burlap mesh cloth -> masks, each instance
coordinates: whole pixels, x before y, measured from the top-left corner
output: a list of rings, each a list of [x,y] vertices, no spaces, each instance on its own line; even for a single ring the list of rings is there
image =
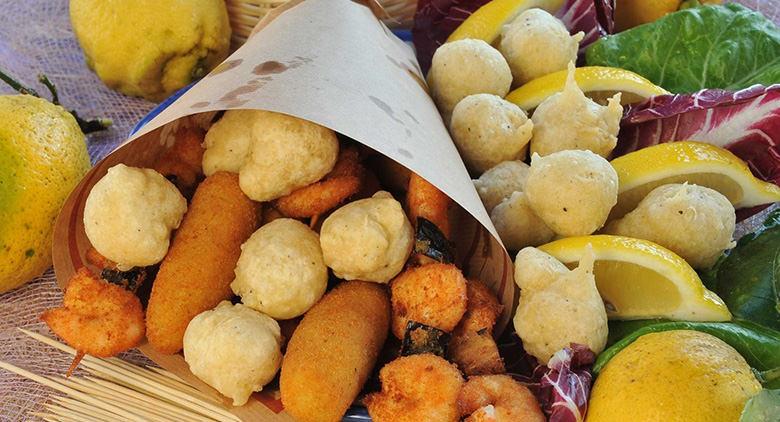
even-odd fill
[[[113,119],[114,124],[111,130],[88,136],[88,147],[93,163],[105,156],[124,139],[130,130],[155,104],[146,101],[127,97],[106,88],[97,77],[86,68],[83,57],[69,24],[67,0],[0,0],[0,66],[40,92],[47,91],[36,82],[36,75],[42,72],[55,82],[59,90],[61,103],[86,117],[103,116]],[[51,270],[25,286],[0,296],[0,359],[42,375],[58,375],[63,373],[70,363],[70,358],[64,354],[29,338],[16,329],[21,327],[50,335],[48,328],[37,319],[43,310],[60,304],[62,295],[55,282],[53,274]],[[0,370],[0,421],[34,420],[27,414],[42,410],[43,403],[52,392],[36,383]],[[780,19],[780,0],[744,0],[743,4],[760,10],[776,22]],[[122,356],[136,363],[150,363],[135,351]],[[12,89],[0,84],[0,94],[12,93]]]

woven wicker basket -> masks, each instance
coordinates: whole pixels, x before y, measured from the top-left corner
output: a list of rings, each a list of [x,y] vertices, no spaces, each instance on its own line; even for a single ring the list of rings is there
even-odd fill
[[[286,2],[286,0],[226,0],[226,3],[232,29],[232,47],[236,48],[244,43],[259,20],[270,10]],[[417,0],[378,0],[391,17],[385,20],[385,24],[392,28],[407,28],[411,26],[416,8]]]

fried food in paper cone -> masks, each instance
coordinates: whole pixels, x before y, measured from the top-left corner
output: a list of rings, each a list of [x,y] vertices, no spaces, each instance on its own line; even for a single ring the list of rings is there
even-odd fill
[[[145,329],[143,309],[139,300],[133,293],[117,285],[101,280],[87,269],[82,267],[72,277],[65,292],[63,300],[63,307],[45,311],[40,317],[51,329],[56,334],[79,352],[101,357],[113,356],[136,346],[143,338]],[[81,358],[77,355],[77,361]]]
[[[503,361],[499,353],[497,345],[493,337],[493,328],[502,310],[502,307],[495,295],[485,284],[477,280],[469,280],[467,287],[468,303],[467,310],[460,322],[453,332],[449,345],[448,355],[466,375],[500,374],[506,372]]]
[[[203,311],[214,308],[220,301],[230,298],[232,294],[230,284],[234,277],[234,269],[240,254],[240,246],[253,233],[257,222],[256,205],[240,190],[237,174],[218,172],[203,181],[196,190],[190,206],[174,238],[171,248],[162,263],[153,287],[147,311],[147,336],[150,343],[158,352],[172,354],[181,350],[184,332],[191,319]]]
[[[307,312],[290,339],[282,365],[280,380],[281,400],[287,412],[300,422],[339,422],[357,396],[371,372],[387,336],[389,325],[390,305],[386,289],[377,283],[358,281],[346,281],[335,287]]]
[[[396,359],[383,367],[380,372],[382,391],[368,395],[364,400],[373,422],[455,422],[459,420],[457,398],[463,384],[463,379],[456,366],[433,354],[417,354]]]
[[[392,331],[397,338],[403,339],[408,322],[413,321],[434,327],[446,332],[450,332],[456,327],[466,310],[467,304],[467,283],[460,270],[452,264],[433,263],[417,267],[408,268],[398,276],[390,283],[392,307]]]
[[[358,151],[353,148],[343,148],[332,171],[320,181],[299,189],[278,199],[274,203],[276,208],[284,215],[294,218],[307,218],[323,214],[339,205],[360,190],[362,182],[363,169],[359,161]]]
[[[196,186],[199,179],[203,176],[202,161],[204,150],[202,145],[205,135],[201,129],[190,127],[186,127],[178,130],[175,134],[174,144],[158,159],[153,168],[173,183],[185,197],[190,198],[192,193]]]
[[[529,389],[508,375],[485,375],[470,377],[461,390],[458,399],[458,406],[461,417],[465,417],[464,422],[511,422],[515,421],[532,422],[542,422],[546,420],[535,397]]]
[[[413,172],[410,175],[407,194],[407,206],[410,219],[415,225],[419,217],[425,218],[435,224],[448,240],[451,234],[450,230],[449,211],[451,200],[441,191],[430,183]]]

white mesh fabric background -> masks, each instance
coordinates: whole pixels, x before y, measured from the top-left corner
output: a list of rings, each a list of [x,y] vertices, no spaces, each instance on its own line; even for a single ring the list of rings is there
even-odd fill
[[[87,141],[93,163],[105,156],[124,139],[130,130],[155,104],[143,100],[128,97],[110,90],[85,66],[83,56],[73,34],[68,17],[68,2],[64,0],[0,0],[0,67],[43,94],[46,89],[36,82],[37,74],[44,73],[57,85],[61,102],[65,107],[77,110],[82,117],[104,116],[113,119],[114,125],[107,131],[90,135]],[[21,327],[51,335],[46,326],[38,320],[42,310],[60,305],[62,296],[50,270],[25,286],[0,296],[0,359],[42,375],[58,375],[64,373],[70,363],[70,358],[64,354],[29,338],[16,329]],[[51,390],[0,369],[0,421],[34,420],[28,412],[40,411]],[[743,4],[762,11],[775,22],[780,21],[780,0],[742,0]],[[135,363],[150,363],[135,351],[122,356]],[[0,85],[0,94],[14,93],[7,85]],[[754,219],[751,224],[741,225],[743,230],[759,221]]]
[[[56,84],[62,104],[67,108],[77,110],[83,117],[104,116],[113,119],[114,125],[107,131],[90,135],[87,140],[93,163],[106,155],[125,138],[130,130],[155,104],[143,100],[128,97],[108,89],[85,65],[83,56],[71,28],[68,15],[68,2],[64,0],[0,0],[0,67],[43,95],[48,91],[37,82],[37,73],[44,73]],[[62,297],[51,270],[23,287],[0,296],[0,359],[40,374],[50,375],[63,374],[71,360],[64,354],[29,338],[16,329],[22,327],[50,335],[47,328],[38,318],[43,310],[60,304]],[[51,390],[0,369],[0,421],[30,420],[29,412],[38,411]],[[10,94],[14,91],[4,84],[0,84],[0,94]],[[143,359],[137,352],[127,356],[138,363]]]

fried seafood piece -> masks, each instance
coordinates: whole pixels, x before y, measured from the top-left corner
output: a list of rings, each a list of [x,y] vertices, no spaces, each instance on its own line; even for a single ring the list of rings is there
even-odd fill
[[[100,279],[85,268],[80,268],[70,280],[63,299],[63,307],[44,311],[41,318],[53,332],[78,351],[75,363],[85,354],[102,357],[112,356],[137,346],[143,338],[145,330],[143,309],[139,299],[131,292],[119,286]]]
[[[467,375],[501,374],[505,372],[504,364],[493,336],[493,328],[502,308],[495,295],[485,284],[477,280],[469,280],[467,286],[468,304],[466,312],[458,325],[453,332],[448,349],[450,359]]]
[[[204,151],[203,145],[205,134],[200,128],[189,127],[179,129],[174,135],[175,139],[174,144],[158,159],[153,168],[173,183],[185,197],[190,197],[203,173],[202,166],[202,159]]]
[[[369,395],[363,400],[373,421],[378,422],[416,422],[420,421],[433,422],[454,422],[459,420],[458,397],[464,382],[462,377],[456,366],[433,354],[419,354],[399,358],[382,367],[379,376],[382,386],[381,391]]]
[[[457,400],[460,416],[465,417],[464,422],[512,422],[516,421],[529,422],[542,422],[546,420],[536,399],[529,389],[507,375],[485,375],[470,377],[461,390]]]
[[[445,194],[430,183],[416,174],[411,172],[408,187],[406,201],[410,220],[416,225],[419,217],[425,218],[435,224],[444,235],[445,237],[450,238],[450,232],[449,209],[452,201]]]
[[[467,304],[467,282],[459,269],[451,264],[433,263],[417,267],[409,268],[396,277],[390,284],[392,309],[392,331],[397,338],[403,339],[408,321],[415,321],[450,333],[461,319],[466,310]]]
[[[234,269],[241,252],[240,247],[255,230],[257,217],[255,205],[240,189],[236,173],[218,172],[204,179],[196,190],[189,209],[185,216],[168,253],[162,263],[152,289],[147,311],[147,336],[150,343],[158,352],[172,354],[181,350],[183,335],[190,320],[203,311],[214,308],[218,303],[232,296],[230,285],[234,277]]]
[[[296,190],[289,194],[278,199],[274,202],[276,209],[286,216],[294,218],[307,218],[322,214],[336,207],[360,190],[364,171],[360,163],[358,151],[353,148],[345,148],[340,151],[338,159],[332,171],[320,181]]]
[[[340,421],[346,411],[353,402],[371,373],[387,336],[389,325],[390,305],[386,288],[376,283],[360,281],[347,281],[341,283],[328,293],[306,313],[290,339],[282,364],[280,380],[281,400],[287,412],[300,422],[331,422]]]

